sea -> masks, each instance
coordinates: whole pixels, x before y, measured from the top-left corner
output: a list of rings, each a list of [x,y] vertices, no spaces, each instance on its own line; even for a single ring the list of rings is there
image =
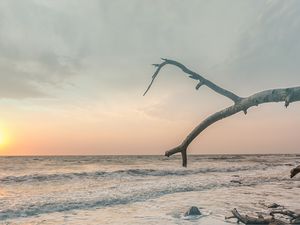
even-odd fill
[[[236,219],[225,219],[225,215],[230,217],[232,209],[237,208],[240,213],[249,215],[268,214],[267,204],[275,203],[280,204],[291,210],[300,210],[300,174],[292,179],[288,176],[292,168],[300,164],[300,154],[292,155],[188,155],[188,168],[182,168],[180,155],[168,158],[163,156],[44,156],[0,157],[0,224],[104,224],[139,225],[144,224],[151,225],[186,224],[215,225],[236,224]],[[192,206],[197,206],[201,212],[201,216],[184,216],[185,212]]]

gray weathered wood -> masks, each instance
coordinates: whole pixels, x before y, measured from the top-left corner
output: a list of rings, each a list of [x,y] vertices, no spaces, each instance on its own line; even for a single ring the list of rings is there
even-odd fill
[[[287,222],[276,219],[273,217],[265,218],[262,216],[257,217],[253,217],[246,215],[242,215],[236,210],[238,209],[233,209],[232,212],[233,216],[237,219],[238,219],[238,222],[241,222],[247,225],[261,224],[270,225],[286,225],[291,223],[285,223]]]
[[[190,133],[183,141],[180,145],[164,153],[168,157],[174,154],[180,152],[182,155],[182,164],[185,168],[187,165],[187,149],[190,143],[202,132],[208,127],[214,123],[220,120],[228,117],[240,112],[244,112],[246,115],[248,109],[254,106],[257,106],[265,103],[278,102],[285,102],[285,107],[288,107],[290,103],[300,101],[300,86],[294,87],[274,89],[267,90],[256,93],[248,97],[241,97],[237,95],[232,92],[221,87],[206,79],[200,75],[193,71],[192,71],[182,64],[176,61],[167,59],[161,59],[164,61],[160,64],[152,64],[157,68],[154,74],[153,74],[151,82],[144,94],[145,95],[148,91],[152,85],[155,79],[162,68],[167,65],[172,65],[180,68],[184,72],[188,74],[190,78],[200,81],[199,82],[196,87],[197,90],[201,86],[205,85],[211,89],[219,94],[231,99],[234,103],[233,105],[226,108],[209,116],[190,132]]]
[[[280,225],[295,224],[299,224],[300,215],[295,212],[286,209],[282,206],[278,206],[282,208],[280,209],[273,209],[270,213],[270,217],[264,217],[260,215],[256,217],[245,215],[240,214],[237,210],[238,209],[234,209],[230,212],[232,212],[232,216],[228,217],[226,217],[226,219],[230,219],[235,218],[238,220],[238,223],[241,222],[247,225],[261,224],[272,225]],[[288,217],[284,220],[275,218],[275,214],[280,214]],[[289,217],[289,221],[288,220]]]

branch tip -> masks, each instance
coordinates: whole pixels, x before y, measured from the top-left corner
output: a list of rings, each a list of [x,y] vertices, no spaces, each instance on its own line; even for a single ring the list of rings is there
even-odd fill
[[[187,67],[180,63],[174,60],[172,60],[165,58],[161,58],[161,59],[163,62],[159,64],[151,64],[157,68],[153,76],[152,75],[152,80],[146,91],[147,92],[151,86],[154,80],[160,71],[162,67],[163,67],[168,64],[168,65],[172,65],[182,69],[182,71],[189,75],[190,78],[201,81],[208,87],[219,94],[229,98],[233,101],[236,102],[241,98],[228,90],[225,89],[206,79],[199,74],[187,68]],[[196,89],[199,89],[202,84],[199,83],[196,87]]]
[[[197,90],[205,83],[201,81],[196,85],[196,88],[195,86],[196,90]]]
[[[189,78],[197,80],[199,80],[199,78],[195,75],[193,74],[189,76]]]

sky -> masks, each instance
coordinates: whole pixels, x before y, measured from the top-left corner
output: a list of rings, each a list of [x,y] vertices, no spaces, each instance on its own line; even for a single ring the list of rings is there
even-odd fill
[[[233,0],[229,1],[207,0],[114,0],[58,0],[1,0],[0,8],[0,155],[67,155],[100,154],[163,154],[167,150],[178,145],[193,128],[209,115],[232,104],[229,100],[205,87],[195,90],[196,82],[188,78],[178,69],[170,66],[164,69],[146,96],[142,96],[154,71],[151,63],[160,63],[160,57],[177,60],[219,85],[245,97],[265,89],[294,86],[300,85],[300,42],[300,1],[265,1],[257,0],[249,1]],[[189,154],[204,154],[300,153],[300,104],[296,102],[285,108],[284,103],[268,104],[249,110],[246,116],[241,113],[216,123],[203,132],[189,147]]]

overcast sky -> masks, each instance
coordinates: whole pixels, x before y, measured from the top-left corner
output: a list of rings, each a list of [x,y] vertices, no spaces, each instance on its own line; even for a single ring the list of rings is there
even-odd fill
[[[233,0],[229,1],[199,0],[126,0],[68,0],[53,1],[39,0],[1,0],[0,8],[0,131],[8,137],[9,143],[0,152],[5,155],[36,154],[162,154],[166,150],[179,144],[188,133],[208,115],[232,103],[204,87],[196,91],[194,81],[189,79],[176,68],[169,67],[164,69],[146,97],[141,96],[150,81],[153,70],[151,63],[160,63],[160,57],[175,59],[220,85],[244,96],[265,89],[300,85],[300,42],[300,1],[267,1],[257,0],[249,1]],[[294,103],[286,110],[282,104],[272,104],[249,110],[248,116],[240,114],[215,124],[197,138],[190,148],[190,152],[195,154],[234,153],[300,153],[299,129],[300,125],[300,103]]]

